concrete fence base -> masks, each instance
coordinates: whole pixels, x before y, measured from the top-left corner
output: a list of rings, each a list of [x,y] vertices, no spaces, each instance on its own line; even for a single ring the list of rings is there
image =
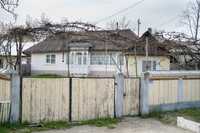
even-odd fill
[[[184,102],[176,103],[168,104],[164,104],[152,106],[149,107],[150,112],[158,111],[158,112],[162,111],[160,112],[167,111],[179,110],[183,109],[196,108],[200,108],[200,101],[196,101],[192,102]]]
[[[190,120],[188,120],[182,117],[178,117],[177,120],[177,126],[187,130],[189,130],[196,133],[200,133],[200,123],[195,122]]]

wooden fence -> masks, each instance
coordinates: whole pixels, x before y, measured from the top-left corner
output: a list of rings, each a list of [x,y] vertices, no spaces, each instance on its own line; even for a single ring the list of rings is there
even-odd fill
[[[189,78],[183,79],[180,81],[181,80],[176,78],[174,79],[161,79],[163,78],[155,80],[150,81],[149,96],[149,104],[152,105],[168,104],[182,102],[191,102],[200,101],[200,78],[198,79],[193,79]],[[181,90],[182,94],[179,94],[179,87],[181,87],[182,91]],[[182,82],[182,86],[181,84]]]
[[[177,79],[173,80],[169,79],[168,80],[164,79],[166,80],[162,79],[164,80],[152,80],[150,81],[149,96],[149,104],[150,106],[155,105],[168,104],[173,103],[177,103],[178,101],[177,97],[178,95],[178,81]]]
[[[106,117],[114,117],[114,79],[98,78],[100,79],[92,78],[76,78],[72,79],[72,119],[73,121],[84,120],[99,118]]]
[[[25,122],[57,121],[77,121],[100,118],[107,117],[115,117],[117,107],[116,100],[119,89],[117,84],[115,78],[95,78],[84,77],[80,78],[23,78],[22,97],[22,121]],[[160,75],[148,74],[141,80],[138,78],[125,78],[124,83],[123,98],[121,94],[120,101],[123,101],[123,109],[121,103],[120,105],[124,116],[131,115],[139,115],[139,107],[142,114],[148,113],[154,109],[171,110],[192,107],[200,107],[200,71],[198,74],[189,72],[181,75],[178,73]],[[8,121],[10,110],[10,80],[0,80],[0,123]]]
[[[7,79],[0,79],[0,124],[3,123],[8,122],[9,118],[10,110],[10,81]]]
[[[25,121],[29,122],[50,121],[68,120],[69,106],[69,79],[67,78],[58,78],[54,79],[48,78],[50,79],[38,78],[24,78],[23,81],[22,105],[22,121],[25,122]]]
[[[161,73],[155,72],[145,73],[147,74],[146,78],[142,84],[145,84],[143,85],[144,87],[146,83],[146,90],[142,89],[140,89],[144,92],[140,92],[145,94],[145,91],[149,93],[147,95],[148,99],[146,101],[147,104],[143,104],[143,105],[150,106],[150,111],[157,109],[161,111],[164,110],[164,111],[180,109],[187,108],[200,107],[200,72],[178,72],[174,71],[176,72],[171,71],[173,72],[165,72]],[[146,100],[143,98],[142,102]],[[145,97],[145,95],[142,96]]]
[[[22,119],[24,121],[31,122],[48,121],[69,120],[76,121],[92,119],[108,117],[114,117],[115,112],[115,82],[114,78],[60,78],[55,79],[53,78],[49,79],[39,78],[23,78],[23,94]],[[124,115],[137,115],[139,112],[139,78],[133,79],[125,79],[124,102]]]
[[[140,82],[139,78],[127,78],[125,79],[124,96],[124,101],[123,106],[124,104],[123,112],[125,116],[130,115],[138,115],[139,113],[139,86],[140,88],[139,84]]]

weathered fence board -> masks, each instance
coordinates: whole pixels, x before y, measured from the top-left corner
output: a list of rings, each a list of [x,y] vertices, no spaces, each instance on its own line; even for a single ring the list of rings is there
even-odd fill
[[[113,117],[114,115],[114,79],[108,78],[109,79],[103,78],[73,78],[72,83],[72,119],[73,121],[84,120],[93,119],[103,117]]]
[[[125,113],[122,115],[138,115],[139,113],[139,79],[135,78],[130,78],[128,79],[129,78],[125,79],[125,88],[124,92],[125,96],[124,97],[124,101],[123,105],[124,105],[123,109],[123,113]]]
[[[0,101],[9,101],[10,99],[10,81],[8,80],[4,80],[0,79]]]
[[[10,101],[3,101],[5,102],[0,101],[0,124],[1,124],[5,123],[9,121],[10,109]]]
[[[149,104],[152,105],[166,104],[171,103],[177,103],[178,84],[178,80],[152,80],[151,82],[150,80],[149,96]]]
[[[0,79],[0,124],[7,122],[8,122],[9,118],[10,110],[10,80],[8,80]]]
[[[22,119],[23,121],[32,122],[49,121],[53,121],[68,120],[69,106],[69,79],[67,78],[58,78],[50,79],[52,78],[47,79],[41,78],[27,78],[23,79],[23,85],[22,114]]]
[[[200,101],[200,79],[183,79],[183,85],[179,85],[179,79],[172,79],[174,80],[166,79],[162,79],[158,80],[154,80],[150,81],[149,96],[149,104],[152,105],[169,104],[181,102],[187,102]]]
[[[200,101],[200,79],[191,79],[189,80],[183,80],[183,85],[184,83],[183,88],[183,97],[182,101],[184,102],[191,101]]]

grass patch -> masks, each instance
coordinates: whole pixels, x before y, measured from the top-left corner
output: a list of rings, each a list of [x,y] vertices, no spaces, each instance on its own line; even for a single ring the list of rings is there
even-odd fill
[[[42,74],[40,75],[35,75],[29,77],[31,78],[67,78],[65,76],[53,74]]]
[[[177,116],[183,117],[187,119],[194,120],[192,121],[200,122],[200,109],[198,108],[195,108],[191,109],[187,109],[174,111],[164,112],[155,112],[149,113],[151,114],[147,117],[152,117],[157,119],[164,123],[169,124],[176,125],[177,121],[176,123],[177,119]]]
[[[71,124],[67,122],[63,121],[60,121],[56,122],[51,122],[45,123],[41,123],[42,127],[48,129],[59,129],[70,128],[71,126]]]
[[[49,122],[42,122],[38,124],[33,124],[31,125],[26,123],[22,124],[5,124],[0,126],[0,133],[32,133],[34,131],[42,131],[54,129],[65,129],[70,128],[74,126],[77,126],[88,125],[100,127],[115,128],[115,126],[119,121],[119,119],[111,118],[101,118],[103,119],[98,119],[83,121],[76,123],[70,123],[65,121]]]
[[[115,128],[115,126],[119,121],[119,119],[113,118],[101,118],[99,119],[89,120],[85,121],[81,121],[80,124],[81,125],[88,125],[100,127]]]
[[[1,127],[0,125],[0,133],[9,133],[10,131],[10,130],[4,127]]]
[[[13,124],[15,125],[9,124],[5,124],[0,126],[0,133],[30,133],[34,131],[43,131],[53,129],[65,129],[71,127],[69,123],[64,121],[59,121],[57,122],[51,122],[43,123],[43,122],[39,124]]]

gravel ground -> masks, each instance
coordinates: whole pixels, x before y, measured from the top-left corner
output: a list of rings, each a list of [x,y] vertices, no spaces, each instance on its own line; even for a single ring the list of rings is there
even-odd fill
[[[139,118],[135,117],[137,118],[125,118],[113,129],[109,129],[105,127],[84,126],[79,126],[64,130],[53,130],[42,132],[39,133],[191,133],[191,132],[181,129],[177,127],[163,124],[160,122],[154,119],[143,119]]]

